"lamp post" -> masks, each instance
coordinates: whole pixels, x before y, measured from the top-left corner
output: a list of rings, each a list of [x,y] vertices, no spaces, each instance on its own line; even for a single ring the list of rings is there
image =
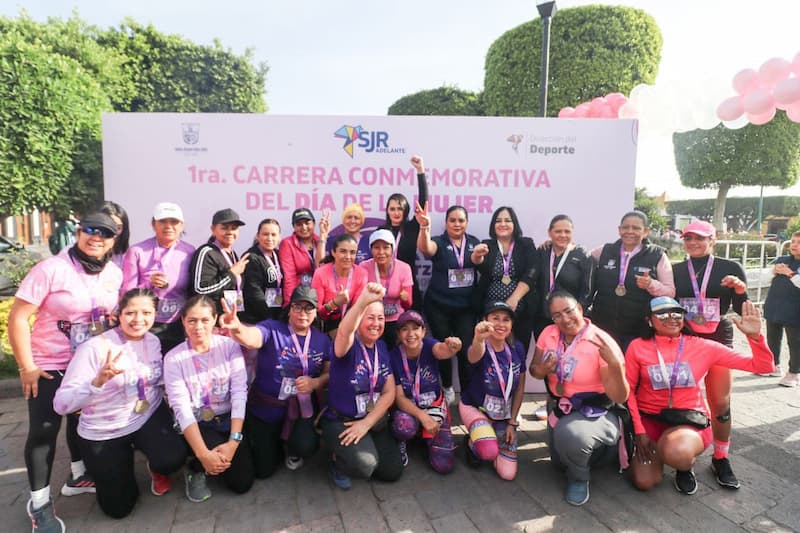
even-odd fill
[[[537,0],[536,3],[538,11],[542,20],[542,41],[541,64],[540,89],[540,106],[539,113],[541,117],[546,117],[549,67],[550,29],[551,19],[556,9],[556,4],[555,0]]]

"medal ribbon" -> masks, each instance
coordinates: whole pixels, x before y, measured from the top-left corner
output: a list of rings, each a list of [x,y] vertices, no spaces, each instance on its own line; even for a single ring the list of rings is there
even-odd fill
[[[353,273],[355,266],[351,266],[350,270],[349,270],[346,283],[345,288],[348,292],[348,296],[350,296],[349,291],[352,283]],[[337,294],[339,290],[339,279],[336,273],[336,269],[334,265],[332,265],[332,270],[334,281],[334,290]],[[344,304],[341,309],[341,317],[344,317],[348,306],[348,304]]]
[[[282,286],[283,275],[280,268],[278,259],[275,257],[275,253],[273,250],[271,253],[272,257],[262,250],[262,252],[269,266],[276,274],[276,287],[279,288]]]
[[[450,239],[451,244],[453,248],[453,252],[456,258],[459,269],[463,270],[464,266],[464,261],[466,245],[466,238],[463,234],[459,246],[458,246]],[[458,250],[458,253],[455,251]]]
[[[508,252],[506,256],[503,255],[502,250],[502,246],[499,240],[497,242],[500,253],[501,259],[503,263],[503,276],[509,276],[512,254],[514,247],[514,241],[512,240],[509,245]]]
[[[421,359],[422,354],[420,351],[417,361],[417,366],[413,383],[412,392],[414,401],[416,405],[419,405],[420,391],[420,381]],[[412,380],[411,374],[405,347],[401,345],[400,350],[403,364],[406,376],[410,383]]]
[[[297,355],[301,363],[303,371],[303,376],[308,376],[308,354],[311,336],[311,329],[309,329],[305,337],[303,348],[301,349],[297,335],[291,326],[288,327],[291,333],[291,337],[295,347]]]
[[[217,246],[224,258],[229,267],[233,267],[236,259],[235,252],[231,251],[229,257],[229,254],[223,250],[222,246],[219,241],[215,241],[215,245]],[[237,292],[240,292],[241,288],[241,276],[235,275],[237,287]]]
[[[148,270],[152,270],[154,268],[166,276],[167,273],[165,269],[165,265],[170,255],[177,246],[177,241],[170,247],[156,256],[156,252],[165,249],[156,241],[150,264],[148,266]],[[160,294],[161,289],[154,286],[150,287],[156,294]]]
[[[372,400],[374,396],[374,391],[378,380],[379,368],[378,349],[377,342],[374,348],[374,364],[370,361],[368,352],[366,346],[358,339],[359,346],[360,345],[367,368],[370,375],[369,386],[370,400]]]
[[[498,378],[499,385],[503,394],[504,400],[507,404],[509,400],[513,383],[513,372],[512,355],[509,347],[507,343],[504,344],[504,352],[507,356],[508,362],[508,380],[506,381],[503,376],[498,361],[497,356],[495,352],[488,341],[485,341],[485,346],[489,353]]]
[[[211,390],[209,365],[206,371],[206,381],[201,383],[202,393],[202,399],[203,407],[209,409],[211,408],[210,399],[210,388]],[[192,356],[192,362],[196,373],[199,379],[202,371],[198,357],[199,353]],[[211,362],[209,353],[209,363]],[[186,345],[189,345],[188,340]]]
[[[396,259],[398,255],[399,246],[401,241],[402,235],[402,231],[403,230],[399,229],[396,236],[395,237],[395,241],[392,253],[394,259],[395,258]]]
[[[709,254],[708,260],[701,285],[698,287],[696,274],[690,257],[687,263],[694,295],[698,300],[698,315],[704,315],[704,306],[703,301],[706,295],[706,291],[714,261],[714,256]]]
[[[618,286],[624,286],[628,267],[629,265],[630,259],[634,257],[642,248],[640,243],[631,253],[626,253],[624,250],[624,246],[620,245],[620,260],[619,279]]]
[[[660,369],[663,377],[668,386],[669,393],[668,402],[668,407],[672,408],[672,396],[678,373],[678,368],[684,347],[685,337],[681,334],[675,360],[673,365],[671,374],[668,376],[665,362],[657,344],[655,336],[653,337],[653,341],[659,362]]]
[[[555,286],[555,282],[562,268],[566,261],[568,255],[571,250],[571,246],[568,246],[563,253],[555,271],[553,269],[554,265],[555,255],[554,247],[551,245],[549,268],[549,275],[550,279],[549,288],[549,293],[553,293]]]
[[[565,336],[562,332],[559,335],[559,340],[556,349],[556,357],[559,359],[556,367],[556,373],[559,385],[564,383],[564,373],[563,368],[564,360],[574,351],[585,332],[587,330],[588,324],[584,324],[584,325],[569,345],[567,347]]]
[[[381,284],[386,290],[386,294],[384,297],[384,301],[388,298],[389,286],[391,278],[392,277],[395,265],[395,259],[393,258],[390,263],[388,271],[386,277],[386,285],[383,284],[382,278],[380,274],[379,268],[377,263],[373,263],[374,267],[376,282]]]

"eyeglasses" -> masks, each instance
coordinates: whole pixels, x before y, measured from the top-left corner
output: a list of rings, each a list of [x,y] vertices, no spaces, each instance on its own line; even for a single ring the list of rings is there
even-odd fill
[[[682,320],[684,317],[684,313],[679,311],[670,311],[672,312],[654,313],[654,316],[658,319],[663,322],[667,321],[669,319],[678,320]]]
[[[98,235],[105,239],[108,239],[116,237],[115,233],[103,228],[81,227],[81,231],[87,235],[91,236]]]
[[[550,316],[553,322],[558,322],[570,316],[574,316],[578,306],[574,306],[561,312],[554,313]]]
[[[312,305],[305,305],[297,303],[291,303],[291,310],[297,312],[308,314],[310,314],[317,309]]]

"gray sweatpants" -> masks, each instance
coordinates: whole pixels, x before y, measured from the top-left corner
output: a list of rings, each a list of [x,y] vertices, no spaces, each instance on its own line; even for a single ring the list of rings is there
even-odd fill
[[[552,462],[557,466],[565,468],[568,480],[578,481],[590,481],[590,467],[613,461],[617,456],[617,444],[620,438],[619,421],[618,416],[610,412],[596,418],[588,418],[578,411],[573,412],[560,418],[555,428],[548,427],[548,442]]]

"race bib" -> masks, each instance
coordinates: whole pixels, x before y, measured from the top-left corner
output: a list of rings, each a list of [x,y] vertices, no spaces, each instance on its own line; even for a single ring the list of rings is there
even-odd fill
[[[474,282],[474,268],[464,268],[462,269],[448,269],[448,288],[454,288],[471,287]]]
[[[699,314],[701,299],[703,310],[702,315],[704,318],[704,322],[720,322],[720,298],[680,298],[679,303],[687,310],[686,319],[690,321],[695,321],[695,317]]]
[[[70,328],[70,350],[74,352],[79,345],[85,342],[94,336],[101,334],[109,328],[107,323],[104,321],[98,321],[91,323],[71,323]]]
[[[244,305],[242,293],[240,291],[232,290],[224,290],[223,293],[223,297],[230,308],[231,308],[235,305],[238,312],[244,311]]]
[[[385,317],[389,317],[398,314],[398,307],[396,303],[385,303],[384,306],[384,313]]]
[[[282,303],[282,298],[280,289],[275,288],[267,288],[265,291],[265,298],[267,307],[274,308],[281,307]]]
[[[297,396],[297,389],[296,382],[294,378],[285,377],[282,379],[278,399],[281,400],[285,400],[293,396]]]
[[[163,323],[168,321],[183,307],[183,300],[181,299],[164,298],[159,300],[158,308],[156,318],[156,322],[161,322]]]
[[[679,362],[674,388],[692,388],[697,386],[689,364],[684,361]],[[669,384],[662,373],[660,365],[656,364],[647,367],[649,377],[654,390],[669,390]],[[667,375],[666,379],[670,379],[673,367],[673,363],[667,363],[666,366]]]
[[[305,287],[310,287],[312,281],[313,275],[309,273],[305,273],[301,275],[300,284]]]
[[[369,392],[355,395],[356,413],[356,418],[362,418],[366,416],[368,412],[368,408],[370,406],[370,396]],[[377,402],[380,396],[380,392],[374,392],[372,396],[372,403],[371,408],[369,408],[370,412],[374,406]]]
[[[573,356],[569,356],[564,358],[562,370],[563,381],[567,382],[571,382],[573,378],[574,372],[578,362],[577,358]]]
[[[419,398],[418,407],[423,408],[430,407],[437,398],[437,393],[433,391],[431,391],[420,394]]]
[[[484,398],[483,408],[488,416],[490,418],[494,420],[506,420],[511,418],[511,407],[510,402],[506,402],[503,398],[487,394]]]

